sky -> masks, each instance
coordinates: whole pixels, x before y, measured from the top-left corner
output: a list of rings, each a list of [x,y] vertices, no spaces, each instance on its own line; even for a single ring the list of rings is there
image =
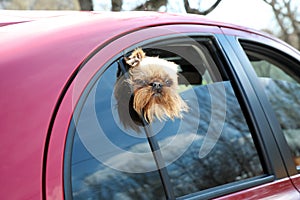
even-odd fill
[[[207,16],[211,18],[216,20],[223,21],[236,24],[253,28],[258,29],[263,29],[270,28],[274,26],[274,16],[271,7],[261,0],[222,0],[218,7],[214,10]]]
[[[267,29],[267,28],[272,30],[277,27],[274,21],[274,16],[271,7],[266,4],[263,0],[222,0],[218,7],[206,16],[215,20],[231,23],[248,27],[260,30],[263,29]],[[161,8],[161,11],[174,12],[178,12],[180,13],[185,12],[183,0],[169,0],[167,7]],[[94,0],[94,10],[110,10],[111,6],[111,0]],[[146,0],[123,0],[123,10],[129,10],[133,9],[137,5],[142,4]],[[190,4],[192,8],[197,8],[200,0],[190,0]],[[205,3],[209,3],[215,0],[201,0]]]

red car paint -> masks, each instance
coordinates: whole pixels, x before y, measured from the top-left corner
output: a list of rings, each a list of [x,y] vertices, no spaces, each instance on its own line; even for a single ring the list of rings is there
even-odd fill
[[[63,157],[65,140],[74,105],[87,82],[103,64],[122,49],[131,45],[134,38],[138,41],[177,32],[191,32],[198,25],[207,31],[220,34],[223,32],[218,27],[226,27],[226,34],[234,34],[236,30],[241,31],[245,36],[258,33],[249,29],[211,21],[194,15],[177,15],[162,13],[137,12],[131,13],[50,12],[34,12],[0,11],[0,45],[0,74],[1,78],[0,87],[1,94],[0,107],[1,146],[0,155],[1,162],[0,171],[0,193],[1,199],[63,199]],[[244,198],[251,199],[271,197],[293,197],[300,198],[298,193],[288,177],[287,178],[232,194],[223,198],[239,199]],[[76,73],[82,62],[97,48],[103,48],[103,56],[95,61],[95,66],[86,67],[77,74]],[[154,28],[152,33],[147,31],[147,36],[142,37],[143,29],[150,27],[157,27],[167,25],[169,31],[158,33]],[[75,82],[68,82],[75,76],[82,84],[79,89]],[[120,37],[133,32],[132,39],[126,40]],[[74,95],[73,90],[78,91],[78,96]],[[297,176],[297,183],[299,183],[299,176]],[[119,42],[115,42],[119,38]]]

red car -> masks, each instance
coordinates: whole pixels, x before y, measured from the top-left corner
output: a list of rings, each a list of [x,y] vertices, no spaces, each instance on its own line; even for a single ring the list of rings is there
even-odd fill
[[[1,110],[0,193],[1,199],[210,199],[300,199],[300,53],[288,45],[269,35],[246,28],[208,20],[200,16],[145,12],[98,13],[90,12],[38,12],[0,11],[0,42]],[[178,92],[189,108],[180,119],[161,121],[157,120],[147,125],[137,123],[126,110],[121,112],[117,108],[130,106],[130,94],[117,98],[116,83],[128,74],[124,58],[137,48],[142,48],[147,56],[156,56],[178,64]],[[123,119],[130,121],[130,125],[124,123]]]

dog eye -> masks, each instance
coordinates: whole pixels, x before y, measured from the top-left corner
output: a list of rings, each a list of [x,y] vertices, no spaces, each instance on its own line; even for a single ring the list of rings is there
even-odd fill
[[[135,84],[145,86],[143,85],[147,85],[147,82],[144,80],[139,79],[135,79],[134,82]]]
[[[170,86],[169,87],[173,84],[172,80],[167,79],[165,82],[166,86]]]

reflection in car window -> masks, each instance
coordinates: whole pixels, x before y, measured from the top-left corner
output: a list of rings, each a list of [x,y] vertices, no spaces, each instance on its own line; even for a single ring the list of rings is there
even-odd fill
[[[294,161],[296,166],[300,167],[300,82],[300,78],[296,71],[300,66],[294,65],[290,66],[292,62],[287,62],[283,60],[288,60],[288,58],[277,58],[273,56],[276,55],[276,52],[271,52],[270,54],[270,49],[263,51],[268,53],[262,53],[260,50],[258,53],[257,49],[250,49],[245,46],[247,55],[257,75],[274,110],[288,144],[293,155]],[[280,53],[282,57],[285,54]]]
[[[193,137],[193,141],[182,156],[168,166],[168,170],[174,189],[176,196],[180,196],[224,184],[257,176],[262,174],[262,170],[252,138],[240,108],[229,81],[226,81],[198,87],[194,89],[196,94],[200,112],[200,121],[195,117],[190,117],[195,115],[192,110],[189,114],[189,123],[198,123],[198,127],[197,134]],[[213,149],[208,152],[198,152],[205,142],[214,142],[212,137],[211,141],[205,141],[206,134],[214,134],[216,131],[220,131],[220,136]],[[187,140],[193,136],[188,128],[182,130],[181,142]],[[218,130],[217,126],[213,127],[213,132],[209,133],[208,130],[212,125],[209,123],[215,123],[222,124],[222,129]],[[162,149],[163,154],[167,159],[170,150],[168,149]],[[223,109],[223,102],[222,93],[226,95],[226,108]],[[222,112],[226,113],[223,119]],[[213,107],[212,104],[218,104]],[[203,155],[199,154],[206,153]]]
[[[111,101],[113,97],[114,83],[116,82],[118,67],[116,62],[106,70],[88,96],[86,102],[83,107],[77,123],[72,152],[71,171],[72,194],[74,199],[127,199],[164,199],[164,194],[158,172],[151,169],[155,167],[155,163],[148,143],[142,133],[133,134],[127,132],[121,127],[118,120],[112,112],[115,108]]]
[[[68,139],[73,144],[69,147],[72,156],[65,172],[70,174],[70,195],[75,199],[163,199],[171,197],[179,197],[193,193],[197,193],[209,188],[258,176],[264,173],[252,136],[230,81],[220,71],[210,52],[209,46],[213,46],[211,40],[187,41],[173,40],[143,46],[147,56],[157,56],[178,64],[179,75],[178,79],[179,85],[178,91],[183,99],[188,105],[189,111],[184,113],[182,119],[162,121],[156,120],[149,125],[143,126],[128,109],[132,96],[130,88],[127,90],[116,87],[116,83],[125,83],[127,72],[121,71],[122,59],[118,59],[105,70],[91,88],[80,107],[74,116],[75,131],[70,131]],[[154,150],[153,141],[157,141],[158,149]],[[122,91],[121,100],[119,98]]]

